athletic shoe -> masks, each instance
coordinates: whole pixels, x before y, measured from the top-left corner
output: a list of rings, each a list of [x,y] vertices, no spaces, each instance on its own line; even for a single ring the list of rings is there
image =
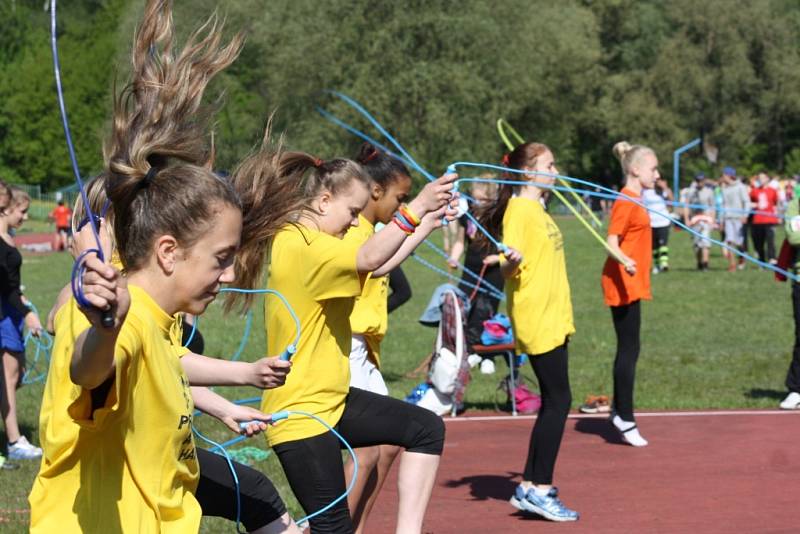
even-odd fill
[[[8,447],[8,458],[14,460],[31,460],[40,458],[42,455],[42,449],[31,444],[28,441],[23,435],[16,443]]]
[[[568,509],[558,497],[558,490],[554,487],[544,496],[537,495],[532,487],[526,491],[521,485],[518,485],[514,494],[509,501],[512,506],[522,511],[534,513],[552,521],[562,522],[571,521],[575,521],[579,519],[579,513],[573,510]]]
[[[483,374],[494,374],[496,369],[494,362],[490,359],[484,359],[480,365],[480,372]]]
[[[579,407],[579,411],[587,414],[608,413],[611,411],[609,399],[608,397],[603,395],[599,396],[589,395],[586,399],[585,403]]]
[[[655,265],[652,269],[652,274],[658,274],[660,272],[658,267],[655,267]]]
[[[483,358],[477,354],[473,353],[468,356],[467,360],[469,364],[470,368],[472,368],[479,364],[482,360]]]
[[[780,408],[786,410],[796,410],[800,409],[800,393],[796,392],[790,392],[784,400],[780,404]]]

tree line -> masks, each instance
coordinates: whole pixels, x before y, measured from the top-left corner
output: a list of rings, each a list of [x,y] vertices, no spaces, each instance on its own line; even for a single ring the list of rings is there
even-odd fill
[[[617,181],[620,174],[610,148],[619,139],[653,146],[662,161],[662,174],[670,175],[672,151],[697,136],[720,149],[717,163],[708,160],[699,148],[684,156],[685,181],[695,172],[716,173],[722,165],[735,165],[743,175],[763,170],[789,174],[800,172],[800,5],[794,0],[500,0],[493,3],[482,0],[197,0],[177,1],[175,17],[184,35],[216,8],[226,19],[228,32],[246,31],[248,41],[240,59],[217,80],[210,91],[222,101],[215,136],[220,169],[229,169],[258,142],[269,115],[274,112],[273,133],[284,135],[285,145],[325,157],[353,154],[358,144],[354,137],[324,120],[314,109],[318,103],[361,130],[374,133],[360,116],[321,91],[339,90],[366,105],[425,167],[437,174],[452,160],[499,161],[504,151],[494,123],[502,116],[527,139],[544,142],[553,148],[562,172],[608,184]],[[0,177],[12,182],[38,183],[53,190],[72,181],[56,100],[49,42],[49,17],[44,0],[19,0],[0,2]],[[67,105],[81,169],[89,176],[102,169],[102,139],[109,122],[113,86],[124,83],[133,28],[142,8],[143,0],[72,0],[59,4],[59,44]]]

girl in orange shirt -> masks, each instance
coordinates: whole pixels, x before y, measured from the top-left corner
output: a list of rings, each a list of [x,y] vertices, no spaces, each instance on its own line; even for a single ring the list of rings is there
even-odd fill
[[[612,317],[617,338],[617,349],[614,366],[614,406],[612,422],[624,441],[639,448],[649,443],[639,434],[633,413],[633,398],[635,369],[640,350],[641,299],[651,300],[650,275],[652,256],[652,239],[647,211],[644,207],[628,199],[640,200],[643,189],[651,189],[659,177],[658,160],[652,149],[639,145],[631,145],[624,141],[616,144],[613,149],[615,156],[620,160],[625,178],[625,185],[612,207],[607,240],[609,246],[623,262],[610,255],[606,260],[602,275],[602,285],[605,303],[611,307]]]

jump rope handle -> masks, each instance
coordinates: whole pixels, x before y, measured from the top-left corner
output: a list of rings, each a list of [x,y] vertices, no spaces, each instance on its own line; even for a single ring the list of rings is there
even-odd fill
[[[294,345],[289,345],[281,354],[279,358],[282,361],[288,361],[292,358],[290,357],[295,354],[297,349]]]
[[[456,169],[454,165],[449,165],[446,170],[444,174],[452,174],[456,173]],[[449,225],[449,221],[445,218],[447,217],[442,217],[442,226],[444,227]],[[454,184],[452,189],[453,193],[457,192],[457,185]]]
[[[270,423],[276,422],[280,420],[286,419],[290,416],[288,411],[280,411],[272,414],[270,418]],[[260,420],[250,420],[252,421],[240,422],[239,425],[240,430],[244,431],[251,424],[265,422]]]

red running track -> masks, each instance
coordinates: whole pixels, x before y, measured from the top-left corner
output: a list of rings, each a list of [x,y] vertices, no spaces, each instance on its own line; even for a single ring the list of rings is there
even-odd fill
[[[526,417],[483,420],[466,418],[448,419],[446,445],[424,526],[425,533],[512,533],[517,532],[578,533],[795,533],[800,532],[800,453],[800,412],[702,412],[637,414],[638,426],[650,445],[639,450],[621,442],[605,417],[574,416],[568,421],[556,469],[555,482],[565,503],[582,514],[576,523],[553,523],[517,512],[507,501],[519,480],[534,419]],[[394,533],[397,499],[395,466],[373,510],[366,531],[372,533]]]

